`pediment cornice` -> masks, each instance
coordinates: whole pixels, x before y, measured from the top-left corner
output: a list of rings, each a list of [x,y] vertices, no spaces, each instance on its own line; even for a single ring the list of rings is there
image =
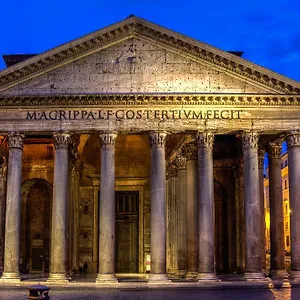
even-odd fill
[[[300,96],[294,95],[274,95],[240,94],[175,94],[160,94],[156,95],[142,94],[90,94],[88,95],[68,95],[30,96],[0,97],[0,107],[5,108],[17,107],[24,108],[32,107],[43,108],[51,107],[52,108],[71,107],[69,108],[112,106],[147,106],[152,105],[174,106],[206,106],[250,106],[254,107],[279,106],[300,106]]]
[[[0,72],[0,91],[6,89],[44,73],[91,54],[125,40],[134,37],[138,37],[149,40],[155,43],[181,53],[195,60],[222,70],[234,76],[248,81],[256,85],[263,87],[271,92],[283,94],[300,94],[300,83],[262,67],[248,61],[235,55],[190,38],[142,19],[135,17],[129,17],[129,18],[71,42],[70,42],[10,67]]]

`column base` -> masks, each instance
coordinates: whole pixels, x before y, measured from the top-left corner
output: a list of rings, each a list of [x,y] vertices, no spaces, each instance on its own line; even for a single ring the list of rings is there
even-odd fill
[[[67,274],[63,273],[50,273],[48,279],[47,278],[47,283],[52,284],[68,284],[69,282],[69,276],[68,278]]]
[[[173,277],[177,277],[178,275],[178,269],[169,269],[167,273],[169,276]]]
[[[244,274],[244,278],[248,281],[259,281],[266,280],[266,278],[264,274],[262,273],[264,272],[245,272]]]
[[[186,275],[186,270],[177,270],[176,276],[179,278],[184,278]]]
[[[289,275],[285,269],[282,269],[278,270],[270,270],[270,272],[272,279],[285,279],[289,278]]]
[[[268,287],[271,289],[277,288],[275,289],[282,288],[286,288],[286,287],[290,288],[291,286],[291,285],[288,279],[286,277],[285,279],[281,278],[275,278],[274,280],[269,283]]]
[[[118,283],[118,281],[115,275],[116,274],[100,274],[98,273],[95,284],[114,284]]]
[[[197,278],[199,273],[195,271],[196,272],[189,271],[188,273],[187,271],[186,278],[189,279],[196,279]]]
[[[211,273],[198,273],[197,278],[198,281],[201,282],[221,282],[221,281],[214,272],[209,272]]]
[[[300,271],[296,270],[296,271],[291,270],[289,273],[290,273],[290,276],[292,280],[300,281]]]
[[[265,267],[263,269],[262,267],[262,272],[266,277],[269,273],[269,272]]]
[[[151,284],[170,284],[171,280],[169,279],[168,278],[166,274],[150,274],[149,278],[148,279],[148,283]]]
[[[3,272],[3,273],[0,279],[0,283],[12,283],[12,284],[16,283],[20,283],[21,280],[20,273],[8,272]]]

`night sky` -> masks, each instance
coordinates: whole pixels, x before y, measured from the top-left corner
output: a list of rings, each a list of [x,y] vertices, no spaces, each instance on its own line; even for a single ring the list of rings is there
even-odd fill
[[[121,20],[132,14],[212,45],[224,50],[244,51],[244,58],[296,80],[300,81],[300,0],[264,0],[238,1],[234,0],[196,1],[174,1],[152,0],[92,1],[88,0],[82,1],[54,0],[48,1],[26,0],[28,1],[17,0],[5,1],[1,2],[0,35],[0,54],[23,54],[40,53]],[[0,70],[6,66],[0,57]]]

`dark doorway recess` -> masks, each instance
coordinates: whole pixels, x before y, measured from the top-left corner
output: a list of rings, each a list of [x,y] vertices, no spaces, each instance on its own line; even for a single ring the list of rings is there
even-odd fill
[[[135,191],[127,191],[121,192],[117,191],[116,194],[116,273],[138,273],[139,269],[139,253],[138,249],[139,241],[139,193]]]

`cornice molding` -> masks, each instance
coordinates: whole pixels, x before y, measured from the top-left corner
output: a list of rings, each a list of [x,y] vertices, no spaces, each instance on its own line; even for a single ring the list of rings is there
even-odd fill
[[[222,69],[231,74],[265,88],[270,91],[282,94],[300,94],[300,83],[278,74],[227,52],[185,36],[137,17],[129,17],[129,18],[88,35],[31,58],[21,63],[15,65],[0,72],[0,91],[6,89],[46,72],[91,54],[127,39],[138,36],[142,38],[149,39],[159,44],[163,47],[166,46],[191,57],[197,60]]]
[[[138,94],[135,93],[131,94],[99,94],[59,95],[5,96],[0,96],[0,107],[56,107],[101,106],[105,105],[112,106],[122,106],[157,105],[184,105],[188,106],[197,105],[224,106],[300,106],[300,96],[292,95],[278,95],[228,94]]]

